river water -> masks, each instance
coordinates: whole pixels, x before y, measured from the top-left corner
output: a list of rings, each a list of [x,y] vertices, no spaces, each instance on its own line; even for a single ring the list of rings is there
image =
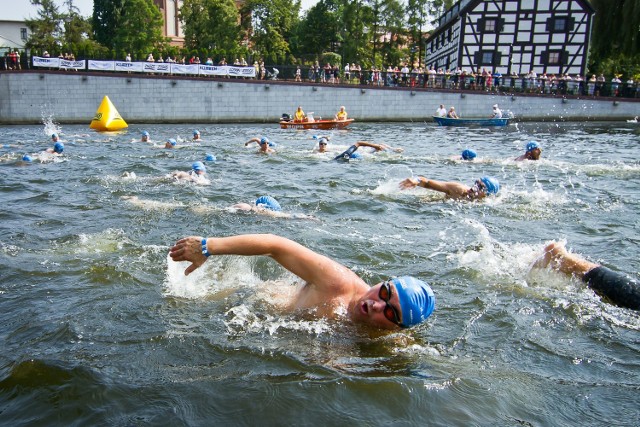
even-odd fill
[[[639,270],[640,126],[626,123],[519,123],[502,129],[440,128],[431,123],[356,123],[348,130],[330,132],[333,155],[312,154],[315,131],[278,130],[277,125],[198,125],[204,140],[196,144],[189,142],[194,125],[133,125],[124,133],[98,134],[83,126],[59,125],[49,118],[40,126],[0,126],[3,147],[0,151],[0,425],[174,425],[508,425],[638,425],[640,403],[640,314],[604,302],[578,281],[548,270],[530,268],[549,239],[565,240],[572,251],[637,278]],[[213,236],[265,232],[287,236],[343,263],[372,284],[394,275],[416,275],[429,282],[437,295],[437,309],[429,321],[411,330],[388,334],[359,329],[347,322],[282,313],[280,307],[300,283],[269,258],[215,257],[187,279],[166,254],[178,238],[191,234]],[[398,191],[398,181],[413,174],[471,184],[478,176],[494,175],[502,184],[500,196],[476,203],[445,200],[440,194],[426,190]],[[339,164],[330,158],[360,139],[404,148],[404,153],[365,154],[362,160]],[[251,202],[261,194],[277,197],[285,213],[311,215],[277,218],[227,209],[236,202]],[[186,170],[211,152],[218,161],[207,163],[209,181],[198,185],[166,177],[174,170]],[[264,134],[277,143],[275,156],[257,155],[257,146],[244,147],[244,141]],[[513,162],[530,139],[543,146],[541,162]],[[48,135],[57,130],[65,144],[64,156],[54,159],[37,153],[51,145]],[[456,159],[464,148],[473,148],[480,156],[472,164]],[[162,149],[166,138],[178,138],[178,149]],[[153,143],[138,143],[141,130],[149,130]],[[30,152],[35,161],[25,165],[18,159]]]

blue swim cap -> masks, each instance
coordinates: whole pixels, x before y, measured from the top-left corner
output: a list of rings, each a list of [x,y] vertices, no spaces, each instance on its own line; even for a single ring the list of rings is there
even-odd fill
[[[205,161],[211,161],[215,162],[217,159],[215,155],[208,153],[207,153],[205,157]]]
[[[30,162],[32,161],[32,157],[30,155],[26,154],[24,156],[23,154],[22,160],[26,162]]]
[[[193,133],[194,137],[196,135],[198,135],[200,134],[199,130],[194,130]]]
[[[277,200],[274,198],[270,196],[262,196],[255,200],[255,202],[256,206],[261,207],[274,211],[281,211],[281,207]]]
[[[486,188],[487,194],[497,194],[500,188],[500,184],[499,183],[495,178],[486,176],[480,179],[485,186]]]
[[[197,161],[192,164],[192,169],[197,172],[203,171],[201,172],[206,172],[206,168],[204,164],[202,163],[203,162]]]
[[[526,145],[526,152],[529,152],[537,148],[539,148],[539,144],[533,140]]]
[[[56,142],[54,145],[54,152],[59,154],[63,152],[64,150],[64,144],[60,142]]]
[[[268,138],[264,137],[263,136],[260,140],[260,144],[268,143],[269,142]]]
[[[350,154],[349,158],[351,159],[358,160],[363,158],[361,154],[356,152]]]
[[[465,149],[462,153],[462,159],[465,160],[472,160],[476,158],[477,156],[476,152],[470,149]]]
[[[318,139],[318,136],[317,135],[313,135],[312,138],[314,139]]]
[[[177,142],[176,140],[171,138],[172,139],[168,139],[167,142],[171,144],[173,146],[174,146],[178,143]]]
[[[431,315],[435,307],[435,296],[430,286],[424,282],[411,276],[404,276],[391,279],[389,282],[394,284],[399,298],[403,321],[400,326],[407,328],[420,323]]]
[[[142,136],[147,136],[147,137],[149,136],[149,132],[147,131],[143,131],[142,134]]]

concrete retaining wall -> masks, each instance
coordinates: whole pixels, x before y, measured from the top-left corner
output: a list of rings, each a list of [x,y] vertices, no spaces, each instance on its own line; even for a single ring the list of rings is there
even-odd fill
[[[35,71],[0,72],[0,124],[17,124],[42,123],[43,117],[51,117],[58,123],[90,123],[104,95],[108,95],[124,119],[130,123],[154,123],[277,122],[282,113],[292,113],[299,104],[304,110],[325,118],[332,117],[341,105],[346,106],[349,116],[359,121],[429,121],[439,104],[454,106],[462,117],[485,117],[490,114],[492,105],[496,103],[504,110],[511,111],[518,120],[624,120],[640,115],[640,99],[555,97],[532,95],[489,94],[485,93],[399,88],[376,88],[369,86],[334,86],[274,81],[188,78],[182,77]]]

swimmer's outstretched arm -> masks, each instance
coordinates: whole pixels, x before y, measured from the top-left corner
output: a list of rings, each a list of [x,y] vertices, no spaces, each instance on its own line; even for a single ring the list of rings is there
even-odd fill
[[[354,146],[359,147],[363,146],[370,147],[374,148],[376,151],[391,150],[398,152],[400,152],[404,150],[402,149],[394,148],[385,144],[381,144],[373,143],[366,141],[359,141],[354,144]]]
[[[260,139],[258,138],[252,138],[246,142],[245,143],[244,145],[246,146],[254,142],[256,143],[260,143]]]
[[[327,291],[331,289],[345,289],[356,284],[361,285],[365,283],[355,273],[339,263],[325,256],[319,254],[293,241],[283,237],[270,234],[251,234],[217,238],[206,238],[206,248],[210,255],[232,255],[255,256],[259,255],[268,256],[272,258],[286,269],[307,282]],[[180,239],[170,250],[170,256],[175,261],[188,261],[192,264],[185,269],[186,276],[202,265],[208,259],[203,253],[202,241],[204,237],[192,236]]]

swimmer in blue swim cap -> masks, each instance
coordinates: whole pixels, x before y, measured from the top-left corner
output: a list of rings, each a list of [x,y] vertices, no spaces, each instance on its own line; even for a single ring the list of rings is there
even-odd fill
[[[207,153],[205,156],[205,161],[216,162],[217,160],[216,156],[210,153]]]
[[[258,143],[260,148],[258,153],[265,154],[271,154],[276,152],[272,147],[276,145],[271,142],[267,137],[263,137],[259,138],[256,137],[249,140],[243,145],[247,146],[253,143]]]
[[[141,133],[141,142],[149,142],[150,135],[148,131],[147,132],[146,130]]]
[[[363,157],[358,153],[356,153],[359,147],[369,147],[373,148],[375,152],[388,151],[401,152],[404,150],[401,148],[395,148],[385,144],[381,144],[373,143],[366,141],[358,141],[348,149],[334,158],[334,160],[343,161],[348,161],[351,159],[360,159]]]
[[[526,146],[526,150],[524,154],[515,159],[516,161],[531,160],[539,160],[542,150],[539,144],[534,141],[530,141]]]
[[[33,161],[31,160],[33,160],[31,156],[27,154],[25,154],[24,156],[23,154],[22,161],[29,163]]]
[[[192,140],[195,141],[200,141],[201,139],[200,135],[200,131],[198,130],[194,130],[193,132],[193,136]]]
[[[200,161],[197,161],[192,164],[192,171],[198,175],[201,175],[206,173],[206,168],[204,164]]]
[[[472,187],[463,184],[458,182],[447,182],[428,179],[422,176],[407,178],[400,183],[401,190],[411,189],[417,187],[421,187],[444,193],[450,198],[457,199],[479,200],[489,195],[496,195],[500,188],[499,182],[495,178],[486,176],[477,180]]]
[[[48,153],[50,153],[56,155],[62,155],[62,154],[64,150],[64,144],[61,142],[56,142],[53,148],[49,148],[45,151]]]
[[[206,172],[206,167],[203,162],[197,161],[192,163],[190,172],[182,171],[175,171],[170,174],[171,177],[178,180],[192,181],[198,184],[210,184]]]
[[[165,146],[166,149],[172,149],[176,147],[177,146],[177,142],[175,139],[171,138],[166,141]]]
[[[281,211],[281,207],[277,200],[274,198],[270,196],[262,196],[257,199],[256,198],[255,204],[257,207],[274,211]]]
[[[318,253],[292,240],[272,234],[251,234],[226,237],[214,237],[190,236],[178,240],[170,250],[170,255],[173,261],[186,261],[190,263],[184,272],[187,276],[207,261],[209,257],[219,255],[269,256],[286,269],[300,278],[304,284],[290,299],[288,306],[299,312],[311,312],[316,316],[348,320],[358,324],[381,329],[397,330],[418,325],[431,315],[435,307],[435,296],[428,284],[417,278],[406,276],[393,278],[370,286],[350,269],[326,256]]]
[[[318,145],[317,152],[322,153],[323,153],[327,152],[328,145],[330,138],[329,136],[323,136],[319,137],[315,135],[314,134],[314,139],[318,139]]]
[[[477,156],[476,152],[474,150],[468,149],[466,149],[462,151],[461,158],[466,161],[473,161]]]
[[[52,133],[51,138],[54,143],[59,141],[59,137],[57,133]]]

